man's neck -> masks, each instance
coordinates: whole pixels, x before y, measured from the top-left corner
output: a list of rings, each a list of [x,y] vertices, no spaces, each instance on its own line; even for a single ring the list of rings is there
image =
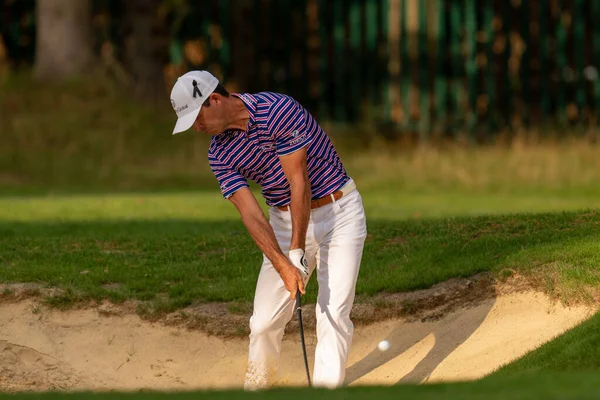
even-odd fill
[[[231,130],[246,131],[248,127],[248,124],[250,117],[249,113],[243,101],[236,97],[232,96],[229,100],[231,103],[231,115],[232,117],[230,122],[228,125],[227,130]]]

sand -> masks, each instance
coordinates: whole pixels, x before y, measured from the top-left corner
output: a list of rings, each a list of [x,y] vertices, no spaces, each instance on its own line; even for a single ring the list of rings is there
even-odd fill
[[[39,305],[34,298],[0,305],[0,391],[78,390],[136,390],[140,389],[179,390],[240,388],[244,382],[248,338],[224,339],[200,332],[142,320],[134,314],[106,315],[95,308],[65,311],[52,310]],[[504,364],[530,351],[590,317],[595,310],[585,306],[565,307],[536,292],[528,291],[497,296],[470,307],[458,309],[437,320],[410,322],[400,319],[392,319],[365,326],[357,326],[347,369],[346,385],[391,385],[403,382],[426,382],[471,380],[485,376]],[[285,334],[281,365],[277,385],[306,385],[301,347],[297,334]],[[314,332],[306,332],[311,371],[315,342]],[[376,344],[386,339],[392,344],[387,352],[378,351]]]

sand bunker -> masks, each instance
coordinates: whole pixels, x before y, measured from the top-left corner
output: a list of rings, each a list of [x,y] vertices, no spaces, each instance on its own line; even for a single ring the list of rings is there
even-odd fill
[[[246,362],[247,338],[226,340],[195,331],[143,321],[135,315],[105,316],[95,308],[63,312],[39,307],[34,299],[0,305],[0,391],[43,390],[135,390],[140,389],[175,390],[238,388],[242,385]],[[523,292],[498,296],[471,307],[457,310],[436,321],[416,322],[393,320],[357,327],[347,370],[347,385],[377,384],[388,385],[403,382],[426,382],[476,379],[535,348],[588,318],[594,310],[583,306],[566,308],[536,292]],[[301,348],[296,334],[286,334],[278,385],[306,385]],[[312,368],[315,340],[313,332],[307,332],[309,359]],[[391,342],[391,348],[385,352],[377,350],[377,343],[385,338]]]

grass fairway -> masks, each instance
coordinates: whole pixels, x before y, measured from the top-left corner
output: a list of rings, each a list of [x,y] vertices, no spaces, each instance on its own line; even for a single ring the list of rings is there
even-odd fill
[[[261,256],[239,219],[234,208],[216,193],[142,196],[127,195],[66,197],[5,198],[0,201],[0,282],[39,282],[68,290],[51,301],[58,306],[85,300],[107,298],[117,302],[130,299],[155,301],[156,310],[171,311],[198,301],[251,301]],[[495,215],[415,218],[400,208],[385,219],[370,216],[368,224],[369,232],[357,292],[368,296],[382,291],[399,292],[422,288],[456,277],[465,277],[483,271],[498,272],[512,268],[526,273],[535,270],[538,282],[557,294],[582,299],[587,292],[582,289],[600,283],[600,257],[596,249],[600,236],[598,211],[525,214],[502,214],[497,206]],[[316,284],[309,286],[307,301],[315,301]],[[444,204],[451,200],[437,196],[429,201]],[[365,207],[371,207],[366,193]]]
[[[71,194],[40,196],[0,196],[0,220],[21,221],[62,221],[155,220],[172,218],[186,220],[239,220],[239,216],[232,204],[222,198],[217,189],[197,192],[176,193],[84,194]],[[572,211],[599,207],[600,197],[590,196],[580,193],[530,193],[526,192],[504,193],[482,193],[429,191],[421,192],[406,192],[382,188],[360,190],[368,219],[395,220],[500,214],[563,211]],[[258,191],[254,192],[266,212],[267,208]]]
[[[107,298],[117,303],[130,299],[146,302],[155,316],[199,302],[231,302],[248,304],[252,299],[261,258],[232,205],[222,199],[206,159],[209,137],[193,133],[171,136],[174,117],[169,106],[154,111],[129,101],[117,86],[100,77],[56,85],[39,85],[26,77],[1,83],[0,106],[7,116],[0,119],[3,144],[0,148],[0,283],[31,282],[64,290],[46,301],[52,306],[67,307],[90,300]],[[441,150],[426,146],[410,150],[386,143],[353,150],[351,140],[360,133],[341,134],[324,122],[350,175],[357,181],[366,207],[369,232],[357,289],[359,300],[384,292],[403,292],[427,287],[450,279],[487,271],[503,277],[514,271],[527,275],[540,289],[565,300],[597,300],[600,281],[600,210],[600,159],[597,146],[586,142],[545,143],[531,146],[518,140],[508,146],[448,148]],[[341,399],[386,398],[451,400],[466,399],[583,399],[600,397],[597,379],[600,356],[600,314],[483,380],[469,383],[394,386],[389,388],[346,388],[334,391],[298,389],[260,392],[18,394],[13,396],[0,394],[0,399],[92,399],[97,398],[174,399],[295,399],[306,398]],[[313,278],[305,301],[315,302],[317,287]],[[6,379],[0,364],[0,384]],[[11,296],[9,287],[0,296]]]
[[[597,383],[597,372],[579,373],[567,373],[545,372],[537,374],[527,374],[510,377],[496,377],[476,382],[462,383],[418,385],[400,385],[392,387],[376,387],[344,388],[333,391],[309,389],[279,389],[255,393],[242,391],[153,393],[148,392],[130,393],[90,393],[86,392],[70,394],[47,393],[39,394],[0,395],[0,399],[31,400],[35,399],[46,400],[120,399],[143,400],[173,399],[180,400],[205,399],[267,399],[279,400],[283,398],[291,400],[308,398],[333,400],[376,399],[452,400],[473,399],[489,400],[522,399],[578,399],[597,399],[600,395],[600,387]]]

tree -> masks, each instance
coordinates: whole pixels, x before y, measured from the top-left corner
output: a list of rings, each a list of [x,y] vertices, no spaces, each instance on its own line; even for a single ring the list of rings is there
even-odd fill
[[[91,0],[37,0],[36,11],[36,22],[37,26],[35,72],[37,79],[60,80],[78,74],[88,72],[88,68],[92,65],[94,60],[91,17],[92,15]]]
[[[139,100],[151,104],[163,103],[168,100],[165,90],[164,66],[168,63],[168,55],[169,37],[164,13],[165,9],[161,9],[162,0],[129,0],[126,2],[127,8],[126,29],[131,35],[125,44],[125,59],[128,69],[133,80],[133,95]]]

